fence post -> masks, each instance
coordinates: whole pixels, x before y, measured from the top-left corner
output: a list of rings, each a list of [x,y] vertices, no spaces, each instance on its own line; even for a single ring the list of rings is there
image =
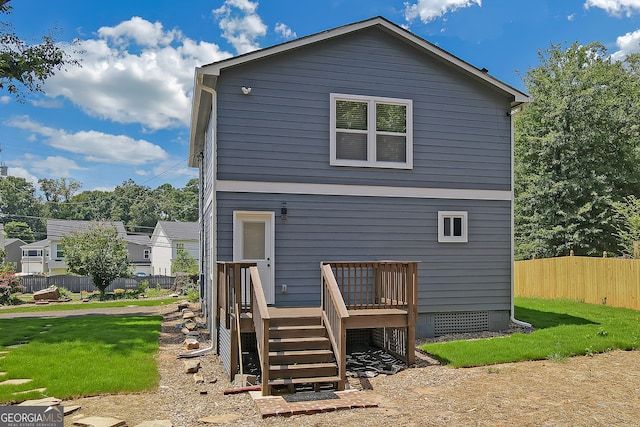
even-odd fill
[[[640,241],[634,241],[633,244],[633,249],[634,259],[635,259],[639,258],[640,252]]]

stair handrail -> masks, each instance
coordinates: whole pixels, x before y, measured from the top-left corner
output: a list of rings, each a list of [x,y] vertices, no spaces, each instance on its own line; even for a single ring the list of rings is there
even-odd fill
[[[334,350],[340,381],[338,385],[338,389],[344,389],[346,378],[346,320],[349,316],[347,309],[338,286],[332,269],[330,264],[321,263],[322,279],[322,318]]]
[[[253,265],[250,269],[251,286],[253,290],[252,295],[252,315],[261,368],[261,377],[262,395],[266,396],[270,394],[269,383],[269,338],[270,316],[259,273],[258,268]]]

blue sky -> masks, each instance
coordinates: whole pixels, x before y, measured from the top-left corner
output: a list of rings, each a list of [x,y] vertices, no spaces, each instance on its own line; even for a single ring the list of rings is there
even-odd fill
[[[36,182],[38,178],[74,178],[83,184],[83,190],[111,189],[128,179],[153,188],[167,182],[180,188],[198,172],[187,167],[190,110],[194,67],[372,17],[382,16],[479,68],[486,67],[493,76],[521,90],[526,90],[521,78],[527,70],[538,65],[538,50],[548,48],[551,43],[600,42],[617,58],[640,50],[640,0],[227,0],[114,0],[107,2],[80,0],[12,0],[13,12],[7,17],[18,36],[27,41],[36,43],[40,36],[54,30],[60,43],[78,39],[75,49],[82,51],[82,67],[59,72],[44,85],[45,94],[26,94],[23,104],[0,90],[0,160],[9,167],[9,174]]]

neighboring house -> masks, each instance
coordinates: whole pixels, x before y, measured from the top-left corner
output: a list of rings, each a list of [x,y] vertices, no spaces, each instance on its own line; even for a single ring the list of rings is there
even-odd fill
[[[21,246],[22,256],[23,273],[28,274],[67,275],[67,267],[64,257],[64,251],[61,243],[62,238],[76,232],[86,232],[97,223],[90,221],[83,221],[47,219],[47,239],[27,245]],[[122,222],[118,221],[98,222],[115,227],[119,236],[127,242],[127,248],[131,265],[134,274],[140,273],[151,274],[151,257],[150,238],[146,235],[128,235]]]
[[[200,260],[199,251],[199,227],[197,222],[158,221],[151,238],[151,264],[152,274],[159,275],[172,275],[171,271],[172,263],[176,256],[178,249],[184,249],[197,260]]]
[[[138,275],[152,275],[151,260],[151,250],[150,237],[145,234],[128,234],[123,238],[127,243],[127,247],[130,262],[133,268],[133,274]]]
[[[21,245],[21,257],[22,273],[26,275],[41,275],[49,272],[49,243],[46,239],[40,241]]]
[[[17,273],[22,271],[22,266],[21,262],[22,258],[22,251],[21,247],[27,243],[17,238],[5,238],[4,243],[4,248],[6,252],[5,257],[5,263],[12,263]]]

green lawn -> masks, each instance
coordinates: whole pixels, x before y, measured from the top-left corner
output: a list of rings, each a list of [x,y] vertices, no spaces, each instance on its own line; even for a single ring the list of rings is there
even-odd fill
[[[154,306],[165,305],[174,303],[181,299],[173,298],[164,298],[162,299],[126,299],[111,301],[100,302],[74,303],[53,303],[46,305],[41,305],[27,304],[1,309],[0,314],[10,313],[39,312],[66,310],[73,310],[86,309],[122,307],[135,306]]]
[[[517,319],[530,323],[536,328],[531,334],[516,334],[506,337],[499,337],[486,339],[425,344],[420,347],[442,362],[457,367],[468,367],[518,361],[546,359],[561,360],[574,355],[591,355],[616,349],[629,350],[640,348],[640,311],[636,310],[582,303],[568,300],[550,300],[527,298],[515,298],[515,315]]]
[[[0,319],[0,373],[0,382],[9,379],[33,379],[30,383],[19,385],[0,385],[0,403],[6,403],[44,397],[39,391],[16,395],[12,393],[46,387],[45,395],[60,398],[68,398],[108,393],[136,392],[156,389],[159,383],[159,375],[154,357],[158,351],[158,338],[162,320],[162,316],[81,316],[83,317],[58,318]]]

